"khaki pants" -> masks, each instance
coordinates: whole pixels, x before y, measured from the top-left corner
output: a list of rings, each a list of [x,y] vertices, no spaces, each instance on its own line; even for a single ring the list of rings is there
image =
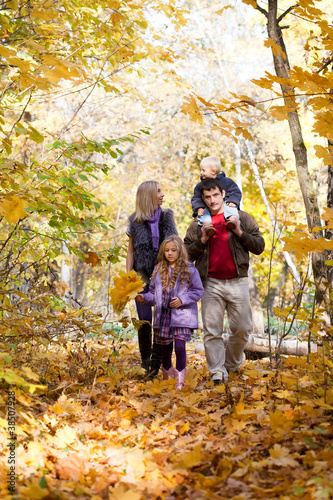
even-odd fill
[[[207,278],[204,286],[205,290],[204,294],[201,300],[205,351],[207,361],[212,380],[217,379],[228,380],[228,370],[236,371],[242,362],[244,348],[252,331],[252,315],[249,296],[248,277],[237,278],[224,280],[219,280],[212,278]],[[227,313],[231,333],[226,340],[222,336],[225,310]]]

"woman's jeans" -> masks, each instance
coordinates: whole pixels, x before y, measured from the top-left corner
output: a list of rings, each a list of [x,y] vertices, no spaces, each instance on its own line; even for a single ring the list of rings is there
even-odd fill
[[[140,320],[148,321],[146,323],[142,324],[138,331],[138,340],[140,353],[142,362],[141,365],[149,374],[152,379],[157,375],[161,365],[161,346],[157,344],[153,340],[153,347],[152,344],[152,307],[144,305],[135,300],[138,316]],[[142,293],[147,293],[149,289],[149,285],[147,283]]]

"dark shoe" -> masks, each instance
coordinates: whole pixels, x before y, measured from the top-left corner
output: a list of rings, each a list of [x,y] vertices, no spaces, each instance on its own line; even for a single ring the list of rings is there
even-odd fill
[[[220,385],[222,385],[222,380],[220,379],[215,379],[211,381],[213,382],[215,386]]]
[[[207,233],[205,234],[209,237],[214,236],[212,235],[216,234],[216,229],[212,226],[210,227],[208,227],[205,232]]]
[[[230,229],[232,230],[236,228],[236,224],[232,221],[228,220],[226,222],[226,226]]]
[[[146,358],[142,360],[141,366],[146,372],[147,375],[150,369],[150,364],[151,362],[150,357],[148,358]]]
[[[154,379],[157,375],[161,366],[162,362],[162,346],[154,342],[153,344],[151,357],[151,361],[149,377],[150,379]]]

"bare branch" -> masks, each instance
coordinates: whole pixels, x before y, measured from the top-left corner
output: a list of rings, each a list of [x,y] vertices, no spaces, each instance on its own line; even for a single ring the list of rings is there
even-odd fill
[[[281,15],[277,20],[278,25],[282,19],[287,16],[289,12],[290,12],[296,7],[298,6],[296,5],[294,5],[290,7],[282,14]]]

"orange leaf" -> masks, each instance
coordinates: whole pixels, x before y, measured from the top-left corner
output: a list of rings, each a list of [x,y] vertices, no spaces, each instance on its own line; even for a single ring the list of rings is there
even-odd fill
[[[91,264],[92,267],[95,267],[100,261],[100,259],[96,252],[89,251],[87,252],[87,256],[84,261],[84,262],[88,264]]]

